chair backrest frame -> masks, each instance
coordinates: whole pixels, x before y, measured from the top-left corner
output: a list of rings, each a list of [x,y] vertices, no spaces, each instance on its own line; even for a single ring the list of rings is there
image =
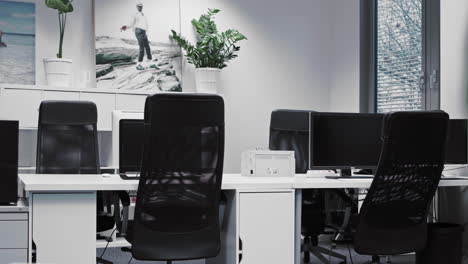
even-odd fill
[[[132,244],[132,253],[135,258],[141,260],[182,260],[206,258],[216,256],[220,249],[219,216],[219,202],[221,193],[224,153],[224,101],[220,96],[212,95],[178,93],[170,94],[160,93],[147,98],[145,105],[145,141],[142,165],[137,196]]]
[[[439,183],[444,166],[445,147],[449,117],[445,112],[439,111],[429,112],[397,112],[385,114],[382,130],[382,136],[383,144],[378,166],[372,183],[361,208],[355,246],[357,252],[364,254],[401,254],[415,251],[421,249],[426,243],[426,231],[427,217],[430,205]],[[376,238],[381,235],[381,239]]]
[[[95,104],[91,102],[79,101],[43,101],[40,106],[39,111],[39,115],[37,139],[36,173],[45,174],[95,174],[100,173],[99,148],[97,129],[97,109]]]

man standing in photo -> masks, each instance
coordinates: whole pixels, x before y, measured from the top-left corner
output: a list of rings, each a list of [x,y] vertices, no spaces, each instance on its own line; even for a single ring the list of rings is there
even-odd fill
[[[137,3],[137,12],[132,16],[129,24],[121,27],[121,30],[124,31],[128,29],[134,29],[136,37],[138,42],[139,48],[138,64],[136,65],[137,70],[143,70],[142,62],[146,51],[147,62],[150,63],[152,59],[151,49],[150,48],[148,38],[146,33],[148,29],[148,22],[147,18],[142,11],[143,9],[143,4],[140,0]],[[154,68],[158,68],[154,63],[149,67]]]
[[[7,47],[7,45],[3,42],[2,41],[3,32],[0,30],[0,47]]]

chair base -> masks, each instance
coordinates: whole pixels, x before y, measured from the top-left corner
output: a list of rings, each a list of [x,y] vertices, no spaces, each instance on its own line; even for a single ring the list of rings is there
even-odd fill
[[[372,256],[372,258],[371,263],[374,264],[380,264],[381,256]],[[386,262],[384,263],[390,264],[392,263],[391,256],[386,256]]]

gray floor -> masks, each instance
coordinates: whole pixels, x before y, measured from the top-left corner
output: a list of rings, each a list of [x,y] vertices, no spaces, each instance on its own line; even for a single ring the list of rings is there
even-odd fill
[[[117,264],[127,264],[131,257],[129,253],[123,252],[119,249],[114,248],[110,248],[105,251],[104,258]],[[350,261],[349,256],[348,248],[346,246],[342,246],[338,245],[337,249],[335,251],[339,253],[347,256],[348,260],[348,264],[354,263],[355,264],[359,264],[370,263],[370,256],[363,256],[356,254],[352,248],[351,250],[353,262]],[[410,255],[411,256],[392,256],[392,263],[397,264],[415,264],[415,257]],[[162,262],[148,262],[132,260],[130,264],[162,264]],[[174,264],[200,264],[205,263],[202,261],[187,261],[183,262],[174,262]],[[312,257],[311,264],[323,264],[316,259]],[[340,261],[332,259],[332,264],[338,264]],[[103,250],[97,250],[98,257],[100,256]],[[385,258],[380,262],[385,264]],[[322,246],[327,246],[326,244]]]

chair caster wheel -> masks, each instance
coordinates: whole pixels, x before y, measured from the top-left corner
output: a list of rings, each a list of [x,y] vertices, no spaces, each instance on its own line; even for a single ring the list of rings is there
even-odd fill
[[[310,263],[310,253],[308,252],[304,252],[304,262],[302,263]]]
[[[343,261],[341,262],[339,263],[341,264],[347,264],[347,261]]]

